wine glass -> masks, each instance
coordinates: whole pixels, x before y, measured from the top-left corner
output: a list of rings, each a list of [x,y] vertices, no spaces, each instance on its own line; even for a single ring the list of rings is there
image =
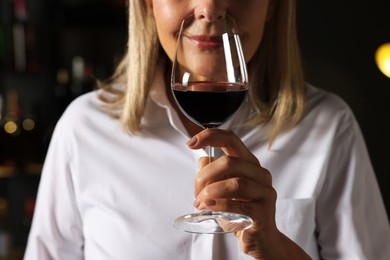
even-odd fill
[[[184,19],[178,36],[175,56],[173,61],[171,79],[171,87],[174,98],[184,115],[191,121],[204,128],[213,128],[218,127],[235,114],[245,99],[248,88],[248,78],[246,64],[241,45],[239,34],[234,21],[230,16],[221,17],[212,21],[208,21],[195,14]],[[173,226],[180,230],[192,233],[204,233],[208,234],[237,232],[251,227],[253,223],[252,219],[245,215],[227,212],[215,212],[207,209],[200,212],[184,215],[175,219]],[[213,147],[207,147],[210,163],[214,155]]]

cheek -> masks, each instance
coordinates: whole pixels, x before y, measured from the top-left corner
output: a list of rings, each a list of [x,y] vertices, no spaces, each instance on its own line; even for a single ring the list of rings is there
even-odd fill
[[[165,2],[163,1],[155,1],[153,8],[154,17],[156,22],[157,33],[159,38],[160,43],[162,47],[168,56],[171,60],[173,59],[176,46],[176,41],[178,32],[180,28],[181,21],[185,16],[181,17],[177,6],[174,8]]]
[[[263,38],[264,28],[265,24],[265,20],[259,19],[254,19],[251,21],[238,25],[241,26],[238,28],[245,28],[242,30],[242,35],[241,40],[245,57],[248,63],[251,60],[254,54],[257,50]],[[256,23],[253,23],[253,20],[257,21]]]
[[[161,46],[164,50],[169,58],[172,60],[174,55],[176,43],[176,38],[173,33],[170,32],[169,28],[166,28],[166,26],[161,26],[157,25],[157,30],[158,36]]]
[[[263,37],[263,27],[259,28],[256,28],[256,31],[252,31],[250,35],[247,35],[243,37],[243,42],[244,54],[247,62],[249,62],[252,58],[254,54],[257,50],[260,45],[261,42]]]
[[[242,33],[241,39],[244,51],[245,59],[249,62],[260,45],[263,37],[264,28],[266,21],[268,6],[269,1],[265,0],[259,0],[257,1],[246,1],[235,2],[236,4],[232,9],[232,16],[235,17],[237,25],[239,29]]]

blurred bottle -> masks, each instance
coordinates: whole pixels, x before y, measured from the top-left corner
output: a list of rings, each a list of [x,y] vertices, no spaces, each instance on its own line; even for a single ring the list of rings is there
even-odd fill
[[[56,114],[61,115],[65,109],[72,100],[71,85],[71,76],[68,69],[64,67],[62,67],[57,70],[56,77],[56,84],[54,88],[54,94],[56,98],[56,102],[54,106],[56,107]],[[79,86],[77,86],[77,91],[78,91]]]
[[[0,69],[3,69],[5,67],[6,59],[6,53],[5,48],[6,50],[5,44],[6,46],[5,34],[5,30],[0,23]]]
[[[35,198],[33,197],[27,197],[24,202],[24,211],[22,219],[22,229],[24,234],[23,236],[24,244],[27,241],[31,226],[34,212],[35,206]]]
[[[72,60],[72,81],[71,90],[72,96],[76,97],[80,95],[83,91],[84,76],[84,72],[85,66],[84,59],[80,56],[74,56]]]
[[[94,81],[93,77],[93,73],[94,73],[92,65],[89,63],[85,62],[84,58],[80,56],[76,56],[72,58],[72,82],[70,86],[70,87],[72,98],[74,98],[80,95],[89,91],[93,88]]]
[[[69,91],[68,90],[69,87],[68,87],[70,79],[69,73],[67,69],[65,68],[60,68],[57,70],[56,77],[56,83],[57,83],[54,90],[54,93],[57,98],[61,99],[67,96]]]
[[[5,115],[3,119],[3,125],[5,132],[11,135],[15,136],[19,135],[20,131],[20,119],[21,111],[19,105],[19,93],[14,89],[8,89],[6,96],[6,104],[5,102],[6,108]]]
[[[26,52],[26,44],[25,46],[26,41],[25,32],[26,34],[25,22],[27,18],[26,4],[24,0],[14,0],[14,18],[15,20],[13,26],[14,60],[15,70],[20,71],[25,71],[27,67]]]
[[[2,198],[0,198],[0,260],[4,260],[9,259],[11,253],[12,245],[12,234],[10,231],[9,224],[8,207],[8,203],[6,199]]]
[[[4,103],[2,94],[0,92],[0,123],[2,119],[4,115],[3,116],[4,110]]]
[[[0,130],[1,141],[0,156],[0,165],[10,167],[15,167],[20,161],[21,157],[18,151],[19,147],[20,123],[20,117],[19,96],[17,91],[13,89],[9,89],[6,94],[5,103],[3,106],[3,115],[1,119]]]
[[[5,107],[0,123],[0,136],[1,140],[0,153],[0,166],[8,167],[17,168],[24,169],[22,170],[26,173],[40,174],[41,166],[43,159],[43,142],[39,130],[39,123],[35,111],[28,107],[23,111],[22,111],[19,100],[19,92],[16,90],[11,88],[6,92]]]
[[[39,67],[39,63],[37,62],[36,47],[36,39],[35,34],[34,27],[28,23],[28,13],[26,0],[13,0],[14,14],[14,20],[12,28],[13,32],[14,65],[15,70],[19,72],[23,72],[27,71],[31,72],[36,71]]]
[[[7,137],[5,131],[4,133],[3,124],[4,113],[3,115],[4,108],[3,101],[1,94],[0,92],[0,143],[1,141],[0,150],[0,177],[4,176],[5,175],[9,175],[8,171],[6,171],[5,161],[7,156],[6,155],[5,141]]]

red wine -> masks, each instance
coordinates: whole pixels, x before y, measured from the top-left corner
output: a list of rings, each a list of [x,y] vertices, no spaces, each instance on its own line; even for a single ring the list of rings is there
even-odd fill
[[[220,125],[232,116],[240,107],[245,97],[247,90],[246,86],[242,84],[232,83],[213,83],[205,82],[199,83],[197,82],[185,87],[180,84],[173,85],[173,94],[182,112],[190,119],[196,123],[206,128],[218,127]]]

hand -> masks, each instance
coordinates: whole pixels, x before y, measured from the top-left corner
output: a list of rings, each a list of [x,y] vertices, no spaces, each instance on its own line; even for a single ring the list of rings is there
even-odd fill
[[[195,178],[195,194],[196,198],[193,205],[199,209],[203,209],[207,208],[211,210],[231,212],[242,214],[249,216],[253,219],[254,223],[252,227],[246,230],[234,234],[239,239],[242,250],[247,254],[259,259],[285,259],[279,254],[286,254],[286,259],[295,259],[288,253],[291,249],[301,257],[296,259],[307,259],[301,256],[308,257],[298,246],[286,237],[277,229],[275,221],[275,207],[277,194],[272,185],[272,177],[269,171],[262,167],[258,159],[253,155],[239,138],[233,132],[216,129],[206,129],[194,136],[187,144],[192,149],[199,149],[209,146],[218,147],[222,149],[225,155],[218,158],[210,163],[208,157],[201,158],[199,162],[200,164],[200,169]]]

